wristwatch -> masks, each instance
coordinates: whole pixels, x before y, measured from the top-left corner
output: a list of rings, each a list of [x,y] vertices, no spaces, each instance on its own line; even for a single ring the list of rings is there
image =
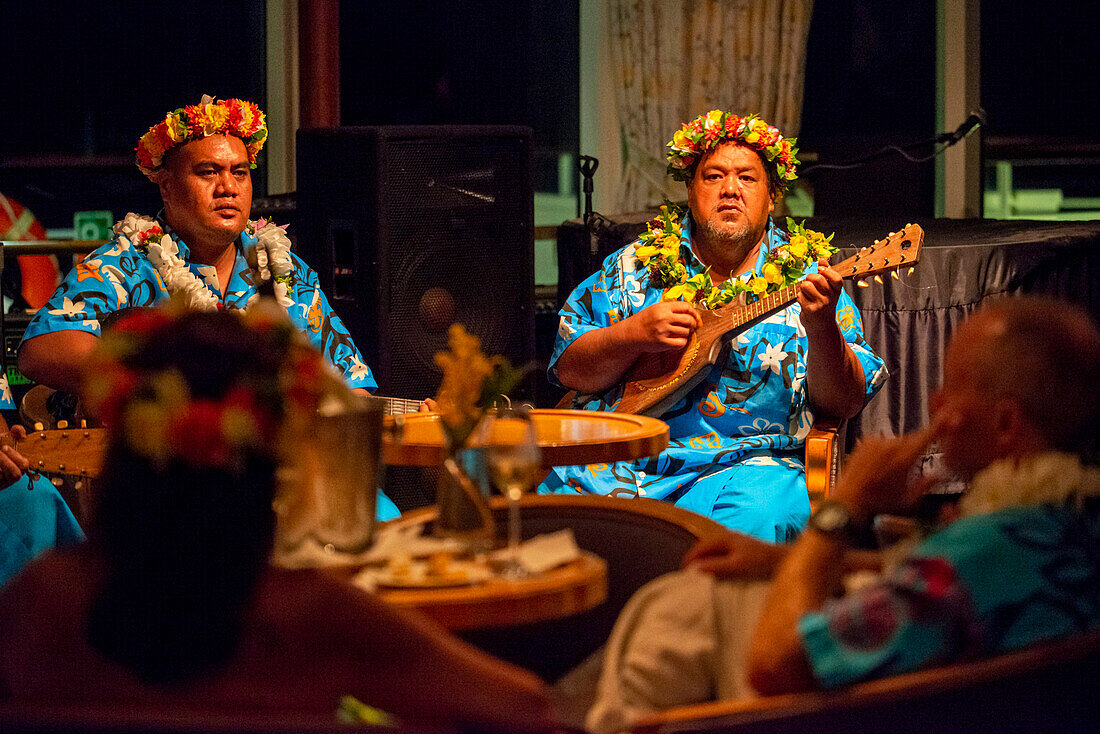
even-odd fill
[[[847,506],[842,502],[835,500],[824,500],[819,504],[817,509],[810,517],[808,521],[808,527],[816,531],[849,543],[855,542],[857,534],[854,520]]]

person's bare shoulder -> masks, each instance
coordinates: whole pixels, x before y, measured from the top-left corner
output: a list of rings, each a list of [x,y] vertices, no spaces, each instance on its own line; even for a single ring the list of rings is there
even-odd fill
[[[15,645],[18,639],[32,645],[49,638],[78,628],[101,575],[101,567],[83,545],[69,548],[49,550],[29,563],[0,589],[0,637]]]
[[[266,571],[257,591],[257,612],[270,621],[286,626],[307,628],[319,622],[323,615],[324,629],[316,631],[338,637],[352,631],[362,632],[364,623],[378,618],[392,618],[394,611],[374,595],[356,587],[348,581],[317,569],[287,569],[272,566]]]

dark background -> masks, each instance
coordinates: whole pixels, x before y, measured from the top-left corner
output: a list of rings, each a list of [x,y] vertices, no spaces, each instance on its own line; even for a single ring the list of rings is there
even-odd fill
[[[77,4],[49,1],[4,3],[5,42],[0,49],[5,80],[5,112],[0,118],[0,191],[29,207],[47,228],[69,228],[75,210],[155,211],[157,194],[131,163],[135,140],[167,110],[198,100],[202,93],[265,102],[264,2],[202,0],[170,4],[117,0]],[[346,0],[341,5],[341,105],[344,124],[522,124],[534,129],[534,190],[555,189],[558,152],[578,152],[578,0],[476,0],[385,2]],[[942,132],[935,129],[935,0],[884,3],[873,0],[832,0],[816,3],[809,35],[801,146],[823,164],[850,160],[890,144],[907,145]],[[1093,2],[1038,3],[1021,0],[986,0],[982,4],[982,100],[986,148],[1058,155],[1100,149],[1096,71],[1100,64],[1100,45],[1092,39],[1100,14]],[[933,163],[911,163],[892,154],[856,171],[808,171],[805,178],[815,193],[818,214],[852,216],[868,211],[916,216],[932,212]],[[1067,196],[1095,196],[1100,184],[1094,162],[1081,165],[1021,168],[1016,185],[1063,188]],[[267,191],[263,165],[256,172],[256,196]],[[943,126],[951,130],[962,120],[946,120]]]

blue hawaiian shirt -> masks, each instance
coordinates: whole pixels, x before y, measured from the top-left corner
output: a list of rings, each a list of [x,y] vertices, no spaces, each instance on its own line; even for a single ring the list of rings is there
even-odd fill
[[[696,503],[679,501],[698,481],[743,462],[774,467],[782,473],[803,472],[801,449],[814,418],[805,390],[807,336],[799,318],[800,307],[796,302],[735,335],[726,362],[716,364],[704,380],[660,417],[670,425],[670,446],[658,456],[636,461],[578,467],[558,467],[539,491],[568,491],[668,499],[706,514],[711,498]],[[609,256],[598,271],[578,286],[562,308],[559,329],[549,369],[550,379],[558,384],[555,367],[560,356],[579,335],[614,324],[661,300],[663,289],[649,285],[647,270],[638,266],[634,252],[638,241]],[[842,292],[837,308],[837,322],[864,370],[867,400],[875,394],[888,375],[883,362],[863,340],[861,319],[849,296]],[[691,250],[691,216],[686,212],[682,221],[681,252],[686,254],[688,278],[706,269]],[[770,223],[752,273],[760,274],[768,251],[787,242],[787,233]],[[623,391],[621,384],[581,406],[589,410],[611,410]]]
[[[1017,507],[961,519],[925,539],[906,562],[878,582],[828,604],[822,612],[809,614],[800,619],[799,634],[816,677],[823,687],[835,687],[860,680],[883,677],[962,658],[999,653],[1048,639],[1100,628],[1100,503],[1094,500],[1082,510],[1061,504]]]
[[[154,266],[142,252],[116,239],[94,251],[70,271],[59,288],[39,311],[26,330],[24,339],[64,330],[77,330],[99,336],[101,317],[123,308],[155,305],[168,299],[169,294]],[[320,286],[317,274],[292,252],[294,284],[287,294],[294,304],[287,309],[291,320],[343,375],[349,387],[373,390],[377,383],[342,321],[332,310]],[[214,267],[187,262],[188,266],[228,308],[244,308],[257,291],[244,254],[257,242],[254,236],[243,233],[237,241],[237,251],[232,273],[223,299]],[[173,234],[181,259],[188,261],[189,248]],[[166,232],[172,231],[161,222]]]

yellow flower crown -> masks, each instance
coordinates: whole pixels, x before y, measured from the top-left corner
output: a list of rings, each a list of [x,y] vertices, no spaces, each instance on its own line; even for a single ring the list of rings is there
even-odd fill
[[[797,177],[796,138],[784,138],[777,129],[755,115],[743,117],[719,110],[713,110],[683,125],[667,145],[668,174],[678,181],[685,181],[691,178],[699,161],[706,152],[726,141],[734,141],[760,153],[766,161],[775,167],[780,193],[784,192]]]
[[[136,148],[136,163],[144,175],[149,176],[162,165],[166,153],[174,147],[190,141],[217,134],[231,135],[243,139],[252,169],[255,168],[257,154],[262,149],[268,133],[264,113],[254,103],[237,99],[230,99],[218,102],[213,100],[209,95],[204,95],[199,105],[191,105],[169,112],[162,121],[153,126],[140,139]]]

